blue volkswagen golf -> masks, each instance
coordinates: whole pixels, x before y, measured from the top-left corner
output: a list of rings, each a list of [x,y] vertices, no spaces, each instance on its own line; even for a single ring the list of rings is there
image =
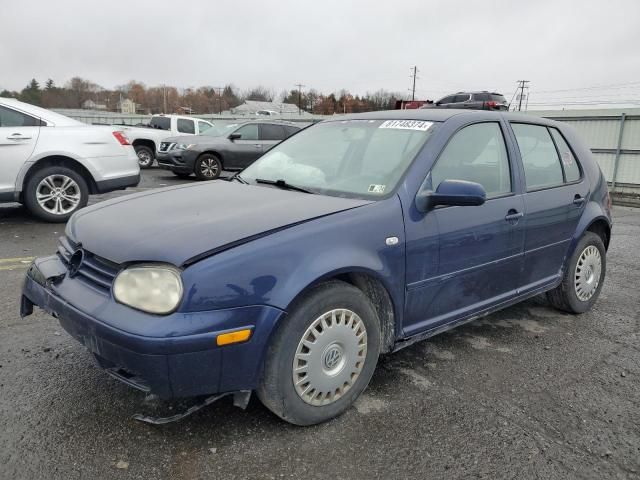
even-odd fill
[[[350,115],[323,121],[287,139],[233,179],[165,188],[105,201],[74,214],[55,255],[36,259],[26,275],[21,305],[22,316],[31,314],[34,304],[58,318],[65,330],[87,347],[102,368],[128,385],[168,398],[230,393],[244,400],[253,391],[274,414],[299,426],[319,423],[342,413],[359,397],[372,377],[379,356],[546,291],[553,306],[575,314],[590,310],[602,288],[611,229],[610,202],[606,181],[588,149],[566,125],[530,116],[482,111],[407,110]]]

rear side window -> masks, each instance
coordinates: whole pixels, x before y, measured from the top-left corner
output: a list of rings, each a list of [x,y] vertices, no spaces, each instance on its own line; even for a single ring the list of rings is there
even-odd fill
[[[488,93],[478,93],[473,95],[475,101],[489,101],[490,98]]]
[[[40,119],[36,118],[11,109],[0,106],[0,127],[15,127],[40,126]]]
[[[181,133],[191,134],[195,134],[195,124],[193,120],[183,119],[178,119],[177,122],[177,131]]]
[[[502,132],[498,123],[494,122],[488,122],[468,126],[457,132],[449,142],[439,157],[431,172],[433,189],[437,190],[438,185],[444,180],[463,180],[479,183],[484,187],[488,197],[495,197],[512,192],[509,162]]]
[[[574,155],[567,143],[562,136],[559,131],[554,128],[550,128],[552,135],[557,147],[565,174],[567,182],[573,182],[580,179],[580,170]]]
[[[285,131],[283,127],[279,125],[269,124],[261,124],[261,140],[283,140],[287,136]]]
[[[512,127],[516,137],[522,160],[525,172],[525,177],[527,190],[533,190],[563,185],[563,172],[554,143],[546,127],[538,125],[522,124],[513,123]]]

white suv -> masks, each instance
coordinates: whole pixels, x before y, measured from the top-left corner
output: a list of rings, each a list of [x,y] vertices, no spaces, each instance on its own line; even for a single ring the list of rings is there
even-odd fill
[[[64,222],[76,211],[87,204],[89,194],[102,193],[137,185],[140,178],[138,159],[126,136],[114,127],[88,125],[45,109],[7,98],[0,98],[0,202],[21,202],[35,215],[44,220],[52,222]]]

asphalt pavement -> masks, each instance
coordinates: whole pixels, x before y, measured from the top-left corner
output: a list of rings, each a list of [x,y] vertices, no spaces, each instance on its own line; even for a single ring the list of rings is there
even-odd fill
[[[18,314],[21,283],[31,257],[52,254],[65,226],[42,223],[30,217],[20,205],[0,206],[0,479],[148,479],[321,478],[325,479],[416,478],[546,478],[640,478],[640,209],[614,207],[615,228],[608,256],[607,277],[599,300],[592,311],[578,317],[559,313],[541,296],[381,359],[369,388],[346,414],[323,425],[301,429],[282,422],[253,398],[245,411],[232,406],[231,399],[222,400],[177,423],[154,427],[131,419],[134,413],[173,414],[190,403],[162,403],[118,382],[96,367],[90,355],[58,325],[57,321],[40,311],[22,320]],[[184,182],[166,172],[150,169],[137,189],[92,197],[91,203],[136,191]]]

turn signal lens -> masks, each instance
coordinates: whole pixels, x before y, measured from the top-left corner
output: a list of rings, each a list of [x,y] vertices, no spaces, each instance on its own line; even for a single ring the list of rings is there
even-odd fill
[[[231,344],[244,342],[248,340],[251,336],[251,329],[244,329],[236,331],[222,334],[217,336],[216,341],[218,346],[222,346]]]

